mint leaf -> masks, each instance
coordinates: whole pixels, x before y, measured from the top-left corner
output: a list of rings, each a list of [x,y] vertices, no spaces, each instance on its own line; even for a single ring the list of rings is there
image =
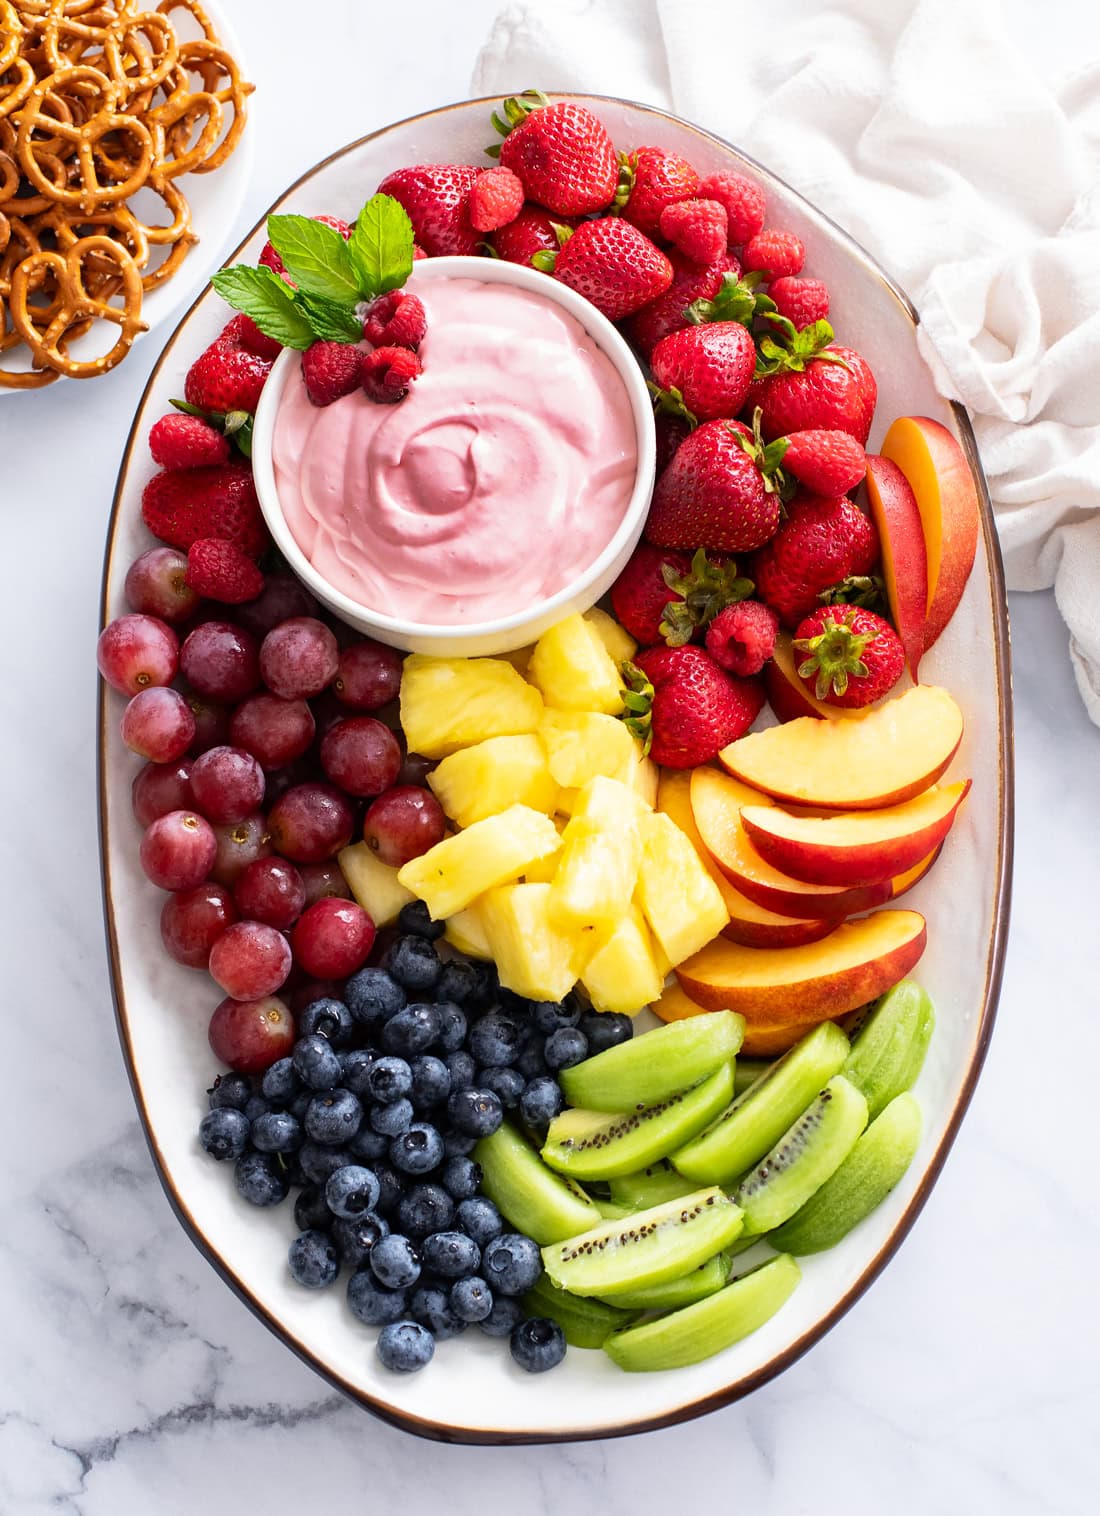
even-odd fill
[[[414,233],[407,211],[391,196],[376,193],[359,212],[347,249],[359,296],[369,299],[404,285],[412,270]]]
[[[354,304],[360,297],[360,289],[347,244],[341,234],[326,224],[300,215],[276,215],[268,218],[267,230],[270,241],[282,259],[288,275],[305,294],[320,296],[346,304]]]
[[[253,267],[239,265],[216,272],[210,282],[218,293],[234,308],[247,314],[264,333],[285,346],[300,349],[307,348],[313,339],[313,334],[306,316],[296,305],[293,292],[278,275],[265,266]]]
[[[308,317],[313,332],[317,339],[356,344],[362,340],[363,334],[362,324],[356,316],[353,307],[318,296],[299,292],[297,302]]]

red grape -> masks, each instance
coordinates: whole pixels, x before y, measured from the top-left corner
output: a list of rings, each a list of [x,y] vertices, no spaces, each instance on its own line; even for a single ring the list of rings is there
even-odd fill
[[[277,856],[254,860],[241,874],[234,887],[234,899],[237,907],[244,916],[282,930],[289,928],[298,918],[306,904],[306,893],[302,876],[293,864]]]
[[[320,980],[310,976],[297,982],[290,998],[291,1009],[296,1017],[309,1005],[318,999],[329,998],[340,998],[343,988],[342,980]]]
[[[134,611],[157,617],[172,626],[188,620],[198,608],[201,598],[186,582],[187,556],[174,547],[158,546],[145,551],[132,563],[125,577],[124,590],[127,602]]]
[[[437,761],[416,753],[407,753],[394,783],[402,786],[411,785],[422,787],[426,784],[428,776],[436,766]]]
[[[196,731],[189,750],[192,757],[229,742],[230,711],[227,706],[211,702],[190,690],[185,689],[184,693],[195,719]]]
[[[303,913],[290,936],[296,963],[309,974],[319,978],[346,978],[365,962],[375,938],[374,924],[367,912],[355,902],[326,898],[315,902]]]
[[[202,623],[193,629],[183,643],[179,659],[181,669],[189,682],[198,693],[218,702],[229,703],[242,700],[260,684],[259,652],[255,638],[242,628],[221,619]]]
[[[156,819],[145,831],[140,848],[140,860],[147,877],[161,888],[174,891],[190,889],[202,883],[211,871],[218,847],[212,827],[204,818],[189,810],[178,810]]]
[[[402,658],[394,649],[370,639],[365,639],[341,651],[333,688],[338,700],[355,711],[370,712],[380,708],[398,696],[402,672]]]
[[[363,829],[364,839],[383,862],[397,868],[423,853],[443,839],[445,832],[445,817],[437,799],[429,790],[411,785],[392,787],[372,803],[365,815]]]
[[[331,630],[314,617],[295,617],[281,623],[266,634],[260,649],[260,670],[263,681],[273,693],[287,699],[306,698],[320,693],[332,680],[337,672],[339,656],[336,640]]]
[[[305,890],[305,906],[310,906],[320,899],[327,898],[352,899],[351,891],[347,881],[338,863],[334,859],[327,862],[301,865],[299,871]]]
[[[236,621],[260,640],[276,626],[288,619],[313,616],[318,609],[316,600],[295,577],[285,574],[266,575],[264,590],[256,599],[240,607],[236,613]]]
[[[309,706],[304,700],[284,700],[268,693],[259,693],[252,696],[234,711],[229,728],[231,742],[254,755],[265,769],[280,768],[307,752],[314,738],[315,722]]]
[[[237,912],[230,891],[216,883],[206,882],[192,889],[171,894],[162,907],[160,922],[161,937],[166,950],[174,960],[189,967],[206,969],[212,946],[224,931],[237,920]]]
[[[149,763],[143,766],[133,781],[131,793],[133,811],[136,819],[143,828],[170,811],[194,808],[194,800],[189,781],[192,760],[184,758],[173,764]]]
[[[149,686],[167,686],[176,675],[180,656],[179,641],[174,631],[162,621],[144,614],[126,614],[111,622],[100,634],[97,645],[97,664],[100,674],[111,687],[123,694],[132,695]]]
[[[195,733],[195,720],[186,699],[170,687],[150,686],[132,697],[121,718],[120,730],[123,741],[135,753],[156,763],[170,763],[182,757],[190,745]]]
[[[327,776],[335,784],[354,796],[378,796],[393,784],[402,762],[401,748],[393,732],[381,722],[370,716],[359,716],[340,721],[325,734],[320,747],[320,762]]]
[[[275,851],[297,863],[322,862],[331,857],[351,840],[354,814],[346,797],[334,787],[319,783],[305,783],[288,790],[268,812],[268,826]]]
[[[255,999],[272,993],[283,985],[291,968],[292,957],[290,945],[284,935],[273,927],[256,921],[238,921],[224,931],[211,949],[207,969],[215,980],[229,995],[238,1000]]]
[[[264,796],[265,783],[263,771],[255,758],[243,749],[230,746],[217,746],[193,760],[191,784],[196,806],[213,824],[239,822],[259,808]]]
[[[263,814],[257,812],[236,823],[215,826],[216,856],[210,872],[213,879],[220,883],[231,886],[247,866],[257,859],[267,856],[274,850]]]
[[[315,723],[318,738],[323,738],[336,723],[346,718],[348,714],[347,708],[341,705],[330,687],[311,699],[310,704]]]
[[[295,1042],[295,1029],[293,1019],[285,1002],[272,994],[259,999],[243,1001],[227,998],[219,1004],[212,1015],[208,1035],[211,1048],[218,1060],[240,1073],[259,1073],[281,1058],[289,1055]]]

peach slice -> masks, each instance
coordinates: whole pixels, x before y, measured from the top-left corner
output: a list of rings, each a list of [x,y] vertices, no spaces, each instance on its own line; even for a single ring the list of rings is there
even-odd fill
[[[928,562],[920,510],[910,484],[897,464],[887,458],[868,453],[866,481],[868,505],[879,535],[883,576],[892,619],[903,647],[911,675],[915,681],[924,643],[928,595]]]
[[[835,924],[835,920],[820,918],[799,918],[774,912],[741,893],[718,866],[700,836],[693,813],[691,793],[692,776],[690,771],[663,770],[661,776],[657,806],[687,835],[720,890],[731,918],[721,933],[733,941],[756,947],[792,946],[817,940],[827,934]],[[715,777],[727,784],[734,782],[715,772]]]
[[[955,612],[974,564],[979,529],[980,509],[974,478],[958,440],[940,423],[928,417],[898,417],[889,429],[882,445],[882,455],[899,467],[911,487],[920,513],[927,560],[927,605],[923,641],[924,652],[937,640]]]
[[[802,1020],[782,1023],[755,1023],[746,1021],[744,1036],[739,1053],[747,1057],[770,1057],[784,1052],[810,1030],[814,1022]],[[658,1000],[650,1007],[662,1021],[669,1022],[712,1013],[708,1009],[690,998],[676,981],[666,987]]]
[[[817,1021],[836,1018],[878,997],[907,974],[919,960],[927,940],[924,916],[909,910],[886,910],[843,924],[821,941],[793,948],[749,949],[720,937],[675,969],[677,980],[688,996],[706,1009],[730,1009],[743,1013],[750,1022],[775,1024],[796,1019]]]
[[[822,885],[871,885],[901,875],[922,860],[945,839],[971,786],[970,779],[941,788],[933,787],[905,803],[871,811],[840,811],[831,815],[793,814],[775,806],[743,806],[740,820],[751,841],[766,862],[796,878]]]
[[[780,631],[777,635],[773,656],[764,667],[764,682],[769,703],[780,723],[807,716],[813,716],[830,720],[843,720],[858,717],[859,711],[830,705],[818,699],[797,675],[792,633]]]
[[[939,857],[942,850],[942,844],[912,868],[894,879],[892,892],[890,900],[894,901],[916,886],[930,870]]]
[[[806,806],[847,810],[862,810],[894,805],[925,790],[943,774],[961,741],[964,718],[952,696],[940,687],[920,685],[866,711],[857,719],[836,722],[802,718],[743,737],[718,752],[719,761],[734,777],[780,800]]]

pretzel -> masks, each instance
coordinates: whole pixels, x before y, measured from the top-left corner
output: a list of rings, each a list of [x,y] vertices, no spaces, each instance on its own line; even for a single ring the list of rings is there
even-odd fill
[[[126,355],[138,333],[148,328],[140,316],[142,288],[139,268],[124,248],[106,236],[94,235],[77,240],[65,254],[44,249],[31,254],[15,267],[11,281],[9,311],[14,328],[50,367],[71,377],[90,377],[115,367]],[[63,344],[76,325],[89,318],[119,326],[119,336],[110,351],[89,361],[70,358]],[[87,288],[84,261],[94,253],[115,263],[124,303],[120,308]],[[56,292],[47,319],[29,304],[30,297],[52,274]]]

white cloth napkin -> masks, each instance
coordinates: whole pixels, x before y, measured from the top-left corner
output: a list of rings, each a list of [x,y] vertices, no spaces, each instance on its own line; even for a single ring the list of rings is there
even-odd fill
[[[746,148],[853,233],[905,286],[922,312],[921,344],[943,394],[964,401],[972,416],[997,515],[1010,589],[1055,588],[1081,693],[1092,719],[1100,724],[1100,65],[1080,63],[1062,39],[1043,31],[1051,11],[1039,6],[1027,32],[1011,26],[998,0],[780,0],[754,11],[727,0],[538,0],[511,6],[500,15],[478,61],[473,84],[477,94],[513,93],[529,86],[614,94],[666,106]],[[1039,71],[1053,56],[1076,67],[1054,82]]]

